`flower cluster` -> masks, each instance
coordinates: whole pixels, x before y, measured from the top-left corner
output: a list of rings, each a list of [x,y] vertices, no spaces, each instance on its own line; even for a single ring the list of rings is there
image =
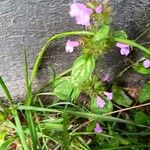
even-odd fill
[[[95,11],[98,14],[103,12],[103,8],[102,5],[97,6],[94,11],[93,9],[92,11],[92,9],[88,7],[84,4],[77,2],[76,2],[70,5],[70,16],[75,18],[77,24],[86,26],[87,27],[91,25],[90,21],[90,17]],[[117,43],[116,46],[120,48],[120,51],[121,55],[125,55],[126,56],[130,53],[130,49],[129,45],[122,43]],[[76,47],[80,45],[75,41],[69,41],[71,40],[67,41],[66,46],[66,52],[73,52],[75,46]]]
[[[70,13],[69,11],[70,16],[75,18],[77,24],[86,26],[87,27],[91,25],[90,21],[90,17],[94,11],[90,8],[89,8],[85,5],[81,3],[76,2],[76,3],[71,4],[70,7]],[[65,46],[66,52],[71,52],[69,53],[73,52],[74,48],[75,47],[79,46],[79,43],[76,41],[72,41],[68,40],[66,44],[66,48]],[[100,5],[96,7],[95,10],[96,13],[102,13],[103,10],[102,5]]]

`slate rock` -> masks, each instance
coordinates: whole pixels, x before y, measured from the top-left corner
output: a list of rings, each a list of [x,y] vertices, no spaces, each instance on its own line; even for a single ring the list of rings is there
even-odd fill
[[[68,31],[72,29],[77,29],[75,23],[71,19],[68,13],[69,9],[70,1],[68,0],[10,0],[0,0],[0,53],[1,51],[0,60],[0,74],[3,78],[7,85],[14,99],[19,99],[23,98],[25,94],[24,83],[24,48],[27,49],[29,69],[30,73],[31,72],[35,60],[41,48],[45,42],[47,38],[57,33],[64,31]],[[68,62],[73,55],[67,55],[65,54],[64,48],[60,51],[53,50],[57,53],[53,53],[52,60],[55,56],[55,61],[52,62],[57,66],[67,65],[68,64],[60,60],[62,56],[66,55],[66,61]],[[0,92],[0,97],[4,96],[1,90]],[[38,85],[38,79],[37,82]]]
[[[35,60],[41,48],[45,42],[47,38],[55,34],[60,32],[65,31],[75,30],[81,28],[81,26],[76,25],[72,18],[71,19],[68,13],[71,0],[0,0],[0,67],[0,74],[3,78],[7,85],[15,101],[16,100],[22,100],[25,95],[24,80],[24,48],[26,48],[28,56],[29,71],[31,72]],[[137,39],[143,32],[144,34],[139,39],[144,45],[149,46],[149,40],[150,32],[149,28],[150,20],[150,0],[112,0],[111,2],[113,6],[114,12],[113,16],[114,20],[112,24],[113,28],[122,28],[128,33],[130,38]],[[56,70],[56,72],[60,72],[69,67],[77,56],[78,52],[76,51],[70,54],[66,54],[64,47],[65,46],[64,41],[68,39],[66,39],[63,41],[61,41],[51,44],[47,52],[46,52],[37,77],[34,84],[34,90],[38,90],[42,83],[49,79],[52,73],[49,68],[51,64]],[[104,59],[106,63],[105,66],[112,68],[119,67],[120,62],[121,58],[117,51],[116,52],[105,56]],[[4,95],[0,89],[0,97],[4,98]],[[116,68],[111,71],[115,72]]]

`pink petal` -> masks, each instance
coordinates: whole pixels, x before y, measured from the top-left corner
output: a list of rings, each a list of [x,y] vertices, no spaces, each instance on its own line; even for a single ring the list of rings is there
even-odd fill
[[[76,23],[80,25],[90,26],[90,16],[85,16],[83,17],[79,16],[81,17],[76,17]]]
[[[93,12],[93,10],[89,8],[85,5],[81,3],[73,3],[75,4],[71,4],[70,8],[70,12],[69,12],[71,17],[75,17],[77,25],[78,24],[88,26],[90,25],[90,16]]]
[[[112,100],[113,98],[113,93],[111,92],[104,92],[104,95],[107,96],[108,100]]]
[[[81,12],[82,9],[85,9],[85,5],[81,3],[74,3],[70,5],[70,12],[69,12],[71,17],[78,17]]]
[[[143,61],[143,65],[145,68],[149,68],[150,66],[150,60],[146,59],[148,60]]]
[[[100,5],[98,6],[97,6],[95,10],[97,14],[98,13],[101,13],[103,10],[102,6]]]
[[[75,47],[70,46],[66,46],[65,50],[66,48],[66,52],[71,52],[69,53],[73,52],[74,48]]]
[[[97,105],[99,108],[103,108],[105,104],[105,102],[99,95],[97,98]]]
[[[66,48],[65,46],[66,52],[71,52],[69,53],[73,52],[74,48],[75,47],[79,46],[79,42],[75,41],[72,41],[68,40],[66,44]]]
[[[110,77],[109,73],[107,73],[102,77],[102,81],[104,81],[105,83],[105,81],[109,82],[110,81]]]
[[[99,133],[103,132],[103,130],[98,122],[97,124],[96,122],[96,126],[94,130],[95,133]]]
[[[71,46],[75,47],[79,46],[79,42],[77,41],[72,41],[68,40],[67,43],[70,47]]]
[[[120,55],[125,55],[126,56],[130,53],[130,49],[128,48],[121,48],[120,53],[122,54]]]
[[[122,43],[117,42],[116,45],[117,47],[121,48],[125,48],[129,47],[129,45]]]
[[[116,46],[120,48],[120,51],[121,55],[125,55],[126,56],[130,53],[130,49],[129,45],[122,43],[117,42],[116,45]]]

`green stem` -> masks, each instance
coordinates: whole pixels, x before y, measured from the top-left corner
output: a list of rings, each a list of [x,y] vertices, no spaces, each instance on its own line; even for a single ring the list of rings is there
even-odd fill
[[[124,43],[134,47],[138,48],[149,55],[150,55],[150,50],[139,44],[132,40],[124,39],[119,38],[115,38],[115,41],[118,42]]]
[[[48,47],[48,44],[52,41],[66,36],[75,35],[85,35],[92,36],[95,34],[93,32],[83,31],[71,31],[73,32],[69,32],[61,33],[57,34],[48,39],[44,46],[42,47],[41,51],[40,51],[38,56],[35,62],[34,67],[32,72],[30,81],[30,85],[32,85],[32,81],[33,81],[36,75],[39,64],[45,51]]]

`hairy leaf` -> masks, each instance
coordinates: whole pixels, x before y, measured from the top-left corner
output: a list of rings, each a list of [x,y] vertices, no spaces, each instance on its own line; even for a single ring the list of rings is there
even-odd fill
[[[73,66],[73,68],[71,74],[71,82],[74,86],[78,86],[82,85],[82,83],[88,79],[89,79],[89,78],[91,75],[95,67],[95,60],[93,56],[91,55],[81,55],[75,62]]]
[[[80,94],[80,90],[78,88],[74,88],[70,81],[70,78],[69,78],[64,77],[60,78],[56,80],[55,79],[54,86],[54,92],[53,92],[55,96],[57,96],[59,99],[64,100],[68,100],[69,98],[74,99]]]

